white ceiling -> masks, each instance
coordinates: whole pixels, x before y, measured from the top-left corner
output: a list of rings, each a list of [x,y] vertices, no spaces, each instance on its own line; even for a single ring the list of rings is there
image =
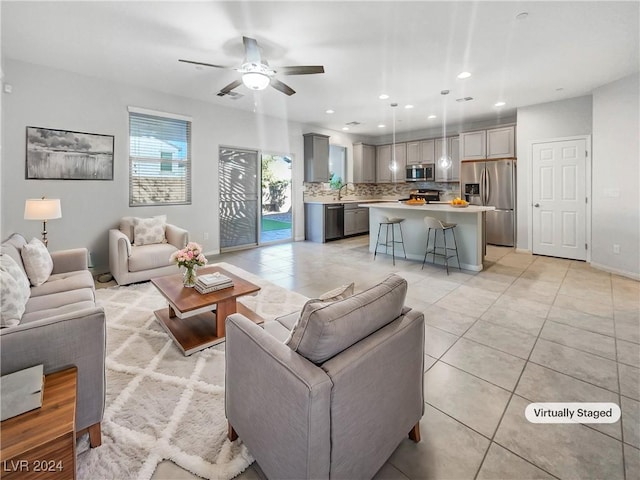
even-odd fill
[[[339,131],[347,122],[356,121],[363,123],[349,130],[353,134],[382,135],[391,132],[392,116],[391,102],[396,102],[397,131],[420,130],[443,124],[443,115],[450,124],[513,116],[517,107],[584,95],[597,87],[639,70],[639,2],[523,2],[343,2],[149,2],[57,2],[1,2],[2,56],[144,87],[230,107],[256,111]],[[298,92],[290,98],[272,89],[253,93],[241,85],[236,91],[245,95],[242,99],[220,98],[214,94],[237,77],[237,71],[197,67],[176,61],[180,58],[239,67],[243,57],[242,35],[256,38],[270,65],[324,65],[326,74],[278,77]],[[461,81],[455,75],[466,70],[473,76]],[[455,99],[472,95],[472,102],[458,103]],[[390,94],[389,100],[378,100],[380,92]],[[529,12],[525,20],[514,18],[521,12]],[[507,102],[501,109],[493,106],[498,100]],[[452,91],[446,98],[439,94],[444,88]],[[438,115],[437,120],[426,119],[429,114]],[[402,108],[409,103],[416,106],[410,110]],[[336,111],[331,116],[324,112],[330,108]]]

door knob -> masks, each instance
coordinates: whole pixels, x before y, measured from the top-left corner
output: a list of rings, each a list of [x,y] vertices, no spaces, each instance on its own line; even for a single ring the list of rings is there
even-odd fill
[[[539,203],[537,203],[533,205],[535,206],[533,207],[539,208],[540,207]]]

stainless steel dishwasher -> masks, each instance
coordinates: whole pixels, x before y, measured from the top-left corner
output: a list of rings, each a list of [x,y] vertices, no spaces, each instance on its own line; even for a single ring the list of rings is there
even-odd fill
[[[344,204],[331,204],[325,206],[324,212],[325,216],[325,240],[330,240],[343,238],[344,234]]]

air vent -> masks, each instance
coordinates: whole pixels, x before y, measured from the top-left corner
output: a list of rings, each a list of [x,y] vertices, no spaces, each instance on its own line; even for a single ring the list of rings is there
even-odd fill
[[[473,100],[473,97],[463,97],[465,98],[459,98],[455,100],[458,102],[465,102]]]
[[[231,98],[229,99],[236,100],[237,100],[244,97],[244,95],[236,92],[231,91],[226,93],[222,92],[218,92],[217,95],[218,96],[222,97],[227,96]]]
[[[361,124],[362,123],[357,121],[354,121],[346,123],[347,126],[356,126]]]

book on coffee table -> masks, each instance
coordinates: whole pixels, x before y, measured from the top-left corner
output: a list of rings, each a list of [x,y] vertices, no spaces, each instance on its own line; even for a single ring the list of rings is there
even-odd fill
[[[195,288],[199,293],[204,294],[210,293],[219,290],[232,287],[234,286],[233,281],[225,275],[224,275],[217,272],[208,274],[197,277]]]
[[[41,364],[0,377],[0,420],[4,420],[41,407],[42,405],[44,378],[43,369],[43,365]]]

